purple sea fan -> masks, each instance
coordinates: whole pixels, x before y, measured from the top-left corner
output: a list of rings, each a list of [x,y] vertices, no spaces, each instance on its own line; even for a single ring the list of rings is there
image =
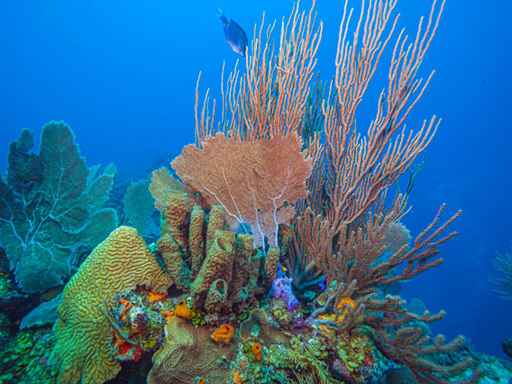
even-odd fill
[[[270,293],[273,297],[279,298],[283,298],[286,302],[288,311],[292,311],[301,304],[299,302],[293,293],[291,288],[292,278],[286,277],[281,278],[277,278],[273,281]]]

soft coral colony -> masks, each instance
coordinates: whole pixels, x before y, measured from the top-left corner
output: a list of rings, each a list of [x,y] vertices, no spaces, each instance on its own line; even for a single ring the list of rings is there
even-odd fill
[[[363,1],[359,16],[344,6],[337,50],[335,76],[330,86],[312,86],[317,51],[322,35],[322,22],[317,22],[313,4],[309,12],[301,12],[297,3],[288,19],[282,22],[278,49],[274,52],[273,23],[266,32],[261,27],[250,46],[243,75],[235,68],[223,90],[221,122],[210,115],[207,95],[202,107],[196,97],[196,143],[187,146],[171,164],[182,184],[165,169],[155,171],[149,188],[161,213],[161,236],[149,248],[135,229],[123,226],[113,231],[85,260],[64,289],[53,331],[56,344],[51,360],[58,371],[58,383],[101,383],[117,377],[125,360],[138,361],[147,351],[154,351],[148,383],[361,383],[379,379],[391,382],[446,383],[458,378],[465,383],[477,377],[468,375],[472,360],[440,361],[439,355],[457,349],[463,342],[462,336],[446,344],[444,337],[431,335],[427,324],[441,319],[445,314],[411,313],[402,298],[392,294],[398,284],[441,264],[438,246],[457,234],[446,232],[459,213],[443,221],[441,207],[431,222],[413,241],[400,221],[407,212],[407,193],[389,197],[389,191],[430,143],[440,123],[434,116],[415,132],[407,130],[404,123],[431,80],[418,78],[419,68],[435,34],[444,4],[433,3],[429,17],[421,21],[416,35],[409,41],[404,31],[397,32],[398,17],[393,16],[396,0]],[[387,82],[377,101],[377,112],[366,131],[356,128],[356,112],[386,51],[391,54]],[[12,209],[1,228],[15,228]],[[19,271],[23,256],[14,256],[12,263]]]

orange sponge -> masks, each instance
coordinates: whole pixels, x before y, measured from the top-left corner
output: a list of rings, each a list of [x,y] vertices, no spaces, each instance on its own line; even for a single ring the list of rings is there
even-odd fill
[[[254,355],[256,361],[261,361],[263,355],[262,352],[262,347],[260,343],[256,342],[255,341],[252,345],[252,351]]]
[[[190,308],[186,303],[185,300],[180,300],[182,301],[179,301],[175,309],[174,310],[174,314],[179,317],[189,320],[191,320],[196,317],[197,313]]]
[[[215,341],[220,344],[229,344],[233,338],[234,334],[234,329],[231,325],[227,324],[224,324],[218,328],[212,333],[211,338]]]

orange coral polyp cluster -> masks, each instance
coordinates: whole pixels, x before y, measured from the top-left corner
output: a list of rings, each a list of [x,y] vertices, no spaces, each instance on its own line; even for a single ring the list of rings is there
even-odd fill
[[[252,345],[252,352],[254,355],[256,361],[261,361],[263,355],[262,351],[262,347],[260,343],[256,342],[255,341]]]
[[[352,309],[356,308],[355,307],[355,302],[352,298],[348,297],[342,297],[337,305],[338,309],[342,309],[342,313],[346,315],[349,310],[349,306]]]
[[[234,336],[234,329],[231,325],[227,324],[223,324],[212,333],[211,338],[215,341],[220,344],[224,344],[225,345],[230,343]]]
[[[122,321],[126,320],[126,315],[127,313],[131,308],[133,304],[127,300],[122,298],[121,297],[120,301],[124,306],[121,316]]]
[[[165,293],[159,293],[149,292],[148,299],[149,302],[153,302],[158,301],[166,297],[168,295]]]
[[[231,373],[233,377],[233,382],[236,384],[242,384],[242,378],[240,376],[240,370],[238,369],[233,369],[231,372]]]
[[[160,314],[165,317],[165,320],[168,321],[173,315],[174,317],[174,311],[172,310],[164,310],[160,311]]]
[[[174,310],[174,314],[179,317],[189,320],[191,320],[196,317],[197,313],[190,308],[186,303],[185,300],[180,300],[182,301],[179,301],[175,309]]]
[[[240,376],[240,370],[238,369],[234,370],[232,370],[232,379],[235,384],[242,384],[242,380]]]

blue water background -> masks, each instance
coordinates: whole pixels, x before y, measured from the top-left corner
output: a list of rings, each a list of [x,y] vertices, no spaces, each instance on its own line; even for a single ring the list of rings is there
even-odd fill
[[[201,93],[209,86],[214,97],[220,98],[220,77],[223,60],[230,70],[238,58],[227,46],[215,10],[219,6],[245,29],[250,40],[253,36],[253,28],[265,11],[267,20],[280,19],[291,11],[292,1],[152,1],[34,1],[19,0],[0,2],[0,170],[5,172],[8,143],[16,138],[23,127],[33,129],[38,137],[43,123],[53,120],[63,120],[71,126],[89,165],[114,162],[124,174],[135,177],[159,159],[173,159],[184,145],[193,141],[195,89],[198,73],[202,70]],[[446,309],[448,316],[432,328],[451,337],[461,333],[469,337],[478,350],[502,356],[500,339],[512,336],[512,303],[499,298],[488,281],[495,250],[509,251],[512,237],[512,125],[510,109],[512,104],[512,2],[505,0],[484,1],[448,0],[439,31],[420,72],[425,77],[435,68],[436,74],[427,92],[411,116],[408,126],[417,130],[422,120],[435,114],[444,120],[428,151],[427,164],[417,181],[410,200],[414,208],[404,221],[414,234],[418,234],[432,219],[441,203],[447,203],[447,216],[463,208],[463,216],[452,225],[461,235],[441,247],[445,264],[405,284],[403,293],[406,298],[420,297],[431,311]],[[316,8],[324,24],[324,34],[318,56],[318,67],[324,79],[332,77],[342,1],[319,0]],[[429,14],[430,2],[425,0],[401,0],[397,8],[402,14],[400,23],[413,37],[419,16]],[[376,94],[385,84],[387,71],[379,72],[358,117],[358,126],[363,127],[375,114]],[[309,7],[310,1],[303,1],[303,7]]]

